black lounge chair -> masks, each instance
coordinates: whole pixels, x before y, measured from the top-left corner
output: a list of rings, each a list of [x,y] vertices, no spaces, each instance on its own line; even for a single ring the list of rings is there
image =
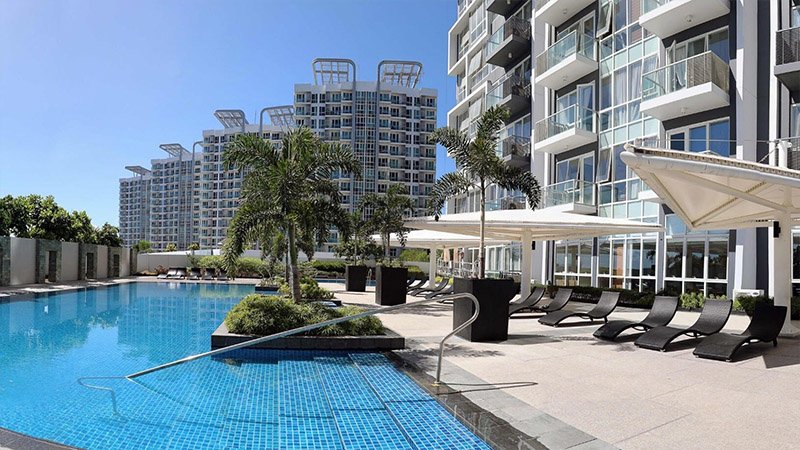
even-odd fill
[[[441,296],[448,295],[453,293],[453,287],[452,285],[448,285],[443,289],[439,291],[433,292],[430,293],[425,295],[425,299],[430,299],[435,298]]]
[[[545,290],[542,286],[534,289],[527,297],[523,299],[521,298],[511,301],[509,305],[509,316],[515,313],[522,312],[530,310],[541,301],[545,294]]]
[[[615,320],[609,321],[593,333],[596,338],[608,340],[614,340],[624,331],[630,328],[642,331],[646,331],[657,326],[665,326],[672,320],[677,310],[679,300],[678,297],[668,296],[657,296],[649,313],[642,321],[636,322],[625,320]]]
[[[772,342],[775,348],[777,344],[777,338],[783,326],[788,309],[784,306],[777,306],[765,304],[757,304],[750,324],[744,332],[737,335],[726,333],[718,333],[704,339],[696,348],[692,354],[699,357],[727,361],[731,361],[734,353],[742,346],[759,342]]]
[[[686,335],[696,338],[711,335],[719,332],[724,326],[730,315],[732,306],[732,302],[727,300],[707,300],[701,312],[700,316],[692,326],[684,329],[666,326],[660,326],[652,328],[641,336],[634,342],[636,346],[649,349],[656,350],[665,351],[667,346],[675,339],[682,335]]]
[[[193,280],[199,280],[201,276],[200,269],[198,268],[192,268],[190,270],[188,279]]]
[[[572,290],[567,288],[559,288],[554,298],[546,305],[535,305],[530,308],[532,312],[540,312],[549,313],[563,309],[569,301],[572,295]]]
[[[213,269],[205,269],[201,280],[212,281],[214,280],[214,276]]]
[[[409,292],[413,290],[420,289],[428,280],[427,276],[422,278],[423,279],[417,280],[413,280],[416,281],[420,281],[414,285],[413,281],[407,288],[407,292],[408,290]]]
[[[620,293],[616,292],[604,291],[597,304],[590,310],[586,312],[579,312],[564,310],[552,311],[538,320],[542,324],[556,327],[564,320],[571,317],[579,317],[590,320],[593,323],[595,319],[602,319],[607,322],[607,317],[613,312],[617,305]]]
[[[440,283],[431,288],[423,288],[415,289],[409,292],[410,295],[415,296],[419,296],[443,290],[448,284],[450,280],[449,277],[443,277]]]
[[[227,272],[224,270],[219,270],[217,275],[216,279],[220,281],[224,281],[228,280]]]
[[[411,286],[413,283],[417,281],[415,278],[410,278],[408,279],[407,280],[407,288]]]

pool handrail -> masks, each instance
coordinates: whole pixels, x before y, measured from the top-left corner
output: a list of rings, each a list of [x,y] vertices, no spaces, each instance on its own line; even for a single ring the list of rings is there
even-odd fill
[[[470,325],[477,319],[480,312],[480,305],[476,297],[468,293],[457,293],[440,297],[374,309],[356,314],[292,329],[206,352],[189,356],[127,375],[125,378],[132,380],[141,376],[206,357],[214,356],[269,341],[313,330],[319,328],[340,323],[351,320],[430,303],[466,298],[472,301],[474,305],[474,313],[470,318],[443,337],[439,344],[439,350],[435,382],[434,385],[439,385],[440,383],[444,345],[449,338]]]

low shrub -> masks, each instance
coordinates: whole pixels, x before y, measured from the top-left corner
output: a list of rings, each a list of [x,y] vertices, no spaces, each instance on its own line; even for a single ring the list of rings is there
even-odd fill
[[[340,274],[344,274],[346,265],[343,261],[318,261],[314,260],[311,264],[313,268],[321,272],[335,273]]]
[[[307,325],[363,312],[361,308],[353,307],[331,308],[318,303],[302,304],[295,303],[288,299],[278,296],[252,294],[244,298],[241,302],[234,306],[225,318],[225,322],[230,332],[238,334],[259,335],[268,335]],[[383,326],[380,320],[374,316],[368,316],[321,328],[307,333],[308,335],[335,336],[377,335],[383,333]]]
[[[404,249],[401,253],[398,258],[400,261],[407,262],[429,262],[429,255],[428,251],[420,249]]]
[[[307,276],[302,276],[300,282],[302,300],[316,301],[317,300],[329,300],[334,298],[334,294],[326,289],[319,286],[316,280]],[[284,281],[279,288],[279,293],[285,295],[291,295],[291,289],[288,282]]]
[[[733,307],[735,311],[745,312],[747,315],[752,316],[755,309],[756,305],[761,303],[774,304],[774,299],[765,295],[753,297],[747,296],[742,296],[738,297],[734,300]],[[790,309],[791,320],[800,320],[800,296],[795,296],[791,298]]]
[[[717,296],[713,295],[705,296],[700,292],[691,292],[689,293],[684,293],[680,295],[680,304],[681,308],[686,309],[702,309],[707,299],[726,300],[727,296],[723,295]]]
[[[407,266],[408,270],[408,276],[407,274],[408,279],[412,279],[419,280],[425,277],[426,275],[424,271],[418,267],[416,266]]]

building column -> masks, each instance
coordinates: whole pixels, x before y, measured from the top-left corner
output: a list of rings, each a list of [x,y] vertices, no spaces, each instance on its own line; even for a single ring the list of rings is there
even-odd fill
[[[429,249],[429,276],[428,287],[433,288],[436,284],[436,273],[437,265],[436,267],[437,257],[437,250],[436,246],[431,246]]]
[[[791,230],[792,219],[790,214],[783,214],[773,227],[780,227],[779,231],[775,230],[773,236],[772,256],[770,276],[770,294],[774,299],[774,305],[787,307],[787,312],[784,324],[780,336],[789,337],[800,336],[800,330],[794,327],[791,323],[792,271],[792,234]]]
[[[530,232],[523,233],[521,244],[522,245],[521,258],[521,275],[520,280],[521,284],[520,291],[520,295],[522,299],[527,298],[530,293],[532,262],[533,253],[532,248],[532,238]]]

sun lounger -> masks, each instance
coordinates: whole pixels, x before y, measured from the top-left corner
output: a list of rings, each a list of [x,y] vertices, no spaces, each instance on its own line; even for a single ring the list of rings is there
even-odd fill
[[[199,280],[201,276],[200,269],[198,268],[192,268],[190,270],[188,279],[193,280]]]
[[[432,288],[422,288],[416,289],[409,291],[409,295],[415,296],[419,296],[434,292],[442,291],[448,284],[450,279],[448,277],[444,277],[439,284],[436,285]]]
[[[185,277],[186,274],[184,269],[174,268],[170,268],[168,272],[167,273],[167,277],[165,278],[172,279],[179,279]]]
[[[567,288],[559,288],[555,297],[548,303],[544,305],[536,304],[530,308],[532,312],[543,312],[547,313],[563,309],[569,301],[572,295],[572,290]]]
[[[784,306],[777,306],[765,304],[757,304],[750,325],[743,333],[737,335],[726,333],[718,333],[707,337],[697,346],[693,353],[696,357],[730,361],[737,350],[743,346],[759,342],[772,342],[773,346],[777,346],[777,338],[783,326],[788,309]]]
[[[214,280],[214,276],[213,269],[205,269],[202,278],[203,280],[210,281]]]
[[[430,299],[435,298],[441,296],[448,295],[453,293],[453,287],[452,285],[448,285],[443,289],[439,291],[429,293],[429,294],[425,295],[425,299]]]
[[[558,326],[564,320],[571,317],[579,317],[585,319],[589,319],[592,323],[596,319],[602,319],[607,323],[607,318],[613,311],[617,305],[620,293],[616,292],[604,291],[597,304],[590,310],[586,312],[580,312],[561,310],[551,312],[538,320],[541,324],[552,326]]]
[[[411,285],[417,281],[417,280],[413,278],[409,278],[408,280],[407,278],[407,288],[411,286]]]
[[[522,297],[511,301],[509,305],[509,316],[519,312],[529,311],[530,310],[541,301],[545,293],[545,288],[541,287],[534,289],[524,300]]]
[[[630,328],[642,331],[646,331],[654,327],[667,325],[673,318],[676,312],[679,300],[678,297],[666,296],[657,296],[649,313],[642,321],[638,322],[623,320],[615,320],[609,321],[594,332],[594,336],[599,339],[612,340],[616,339],[619,334]]]
[[[419,282],[415,284],[413,283],[407,287],[407,291],[411,292],[409,291],[415,290],[421,288],[428,280],[427,276],[422,278],[422,279],[416,281],[420,281]]]
[[[161,279],[165,279],[169,277],[172,274],[174,274],[174,270],[170,270],[165,273],[159,274],[158,273],[157,278]]]
[[[219,270],[216,279],[220,281],[225,281],[228,279],[227,272],[223,270]]]
[[[731,312],[732,302],[727,300],[707,300],[696,322],[690,327],[683,329],[675,327],[663,326],[654,327],[642,335],[635,341],[635,345],[642,348],[664,351],[673,340],[682,335],[687,335],[695,338],[705,336],[712,335],[719,332],[723,328],[729,317]]]

